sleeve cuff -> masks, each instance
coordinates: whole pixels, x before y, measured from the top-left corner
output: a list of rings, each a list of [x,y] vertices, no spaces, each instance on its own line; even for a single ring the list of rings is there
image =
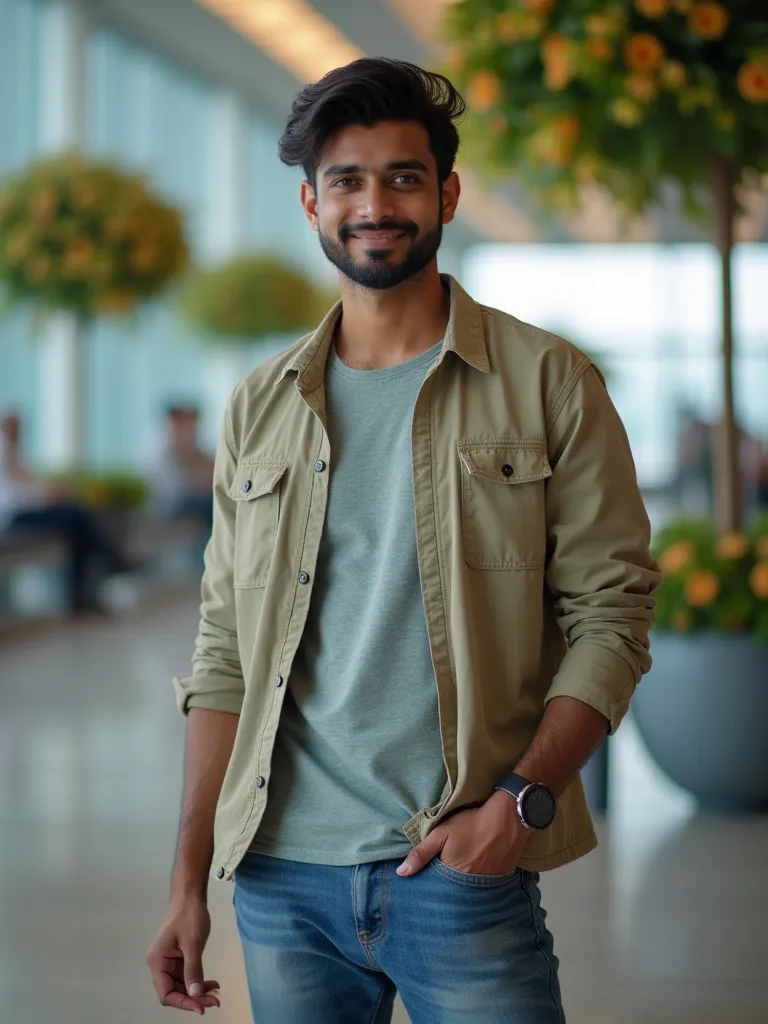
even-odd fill
[[[610,724],[610,734],[615,733],[628,709],[636,684],[634,672],[626,660],[617,653],[597,644],[580,641],[570,648],[545,698],[545,707],[554,697],[567,696],[580,700],[604,715]]]
[[[184,680],[174,677],[173,682],[177,708],[181,714],[186,715],[191,707],[197,707],[240,715],[244,697],[244,690],[233,687],[233,681],[230,677],[194,676]]]

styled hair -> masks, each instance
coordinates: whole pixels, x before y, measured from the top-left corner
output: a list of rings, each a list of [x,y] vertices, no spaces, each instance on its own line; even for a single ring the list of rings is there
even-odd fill
[[[315,188],[317,168],[329,137],[340,128],[352,125],[370,126],[380,121],[417,121],[428,132],[431,150],[436,160],[439,182],[444,182],[453,169],[459,145],[459,135],[455,124],[465,113],[465,102],[451,82],[442,75],[427,71],[412,63],[386,58],[365,57],[330,71],[323,78],[301,90],[293,102],[291,112],[278,145],[280,160],[288,166],[302,166],[308,181]]]

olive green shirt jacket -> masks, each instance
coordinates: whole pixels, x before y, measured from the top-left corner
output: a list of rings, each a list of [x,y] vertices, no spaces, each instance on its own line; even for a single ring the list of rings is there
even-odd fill
[[[416,846],[448,813],[486,800],[503,774],[513,769],[530,744],[550,699],[567,694],[602,712],[614,732],[626,712],[636,684],[651,665],[648,638],[660,574],[649,552],[650,528],[625,430],[593,361],[564,340],[472,300],[451,276],[442,276],[451,296],[450,319],[439,358],[421,386],[412,419],[413,480],[419,572],[438,699],[440,732],[448,782],[439,802],[402,822],[405,835]],[[212,876],[229,881],[257,830],[269,796],[270,762],[293,659],[307,618],[334,460],[325,427],[324,367],[342,305],[338,303],[315,332],[259,366],[237,385],[228,402],[216,457],[213,531],[206,548],[199,630],[189,678],[173,678],[179,711],[197,707],[239,715],[236,738],[216,809]],[[519,864],[538,872],[565,864],[593,849],[597,841],[579,778],[562,795],[554,825],[531,836]]]

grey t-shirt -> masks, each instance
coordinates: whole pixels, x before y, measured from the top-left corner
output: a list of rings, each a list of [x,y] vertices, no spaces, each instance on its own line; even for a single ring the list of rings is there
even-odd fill
[[[270,772],[267,808],[250,849],[281,858],[332,865],[348,865],[405,855],[412,845],[400,828],[418,811],[439,802],[447,777],[441,749],[437,695],[420,586],[416,544],[411,449],[411,415],[425,374],[442,349],[440,343],[416,358],[388,368],[367,371],[348,368],[330,348],[326,373],[327,418],[331,453],[328,506],[308,620],[287,685]]]

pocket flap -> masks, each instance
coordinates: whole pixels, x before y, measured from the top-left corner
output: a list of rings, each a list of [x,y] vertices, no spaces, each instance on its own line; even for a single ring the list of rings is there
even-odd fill
[[[545,446],[539,443],[506,441],[489,443],[461,443],[458,447],[460,457],[469,475],[486,479],[502,484],[519,484],[549,478],[552,474]]]
[[[287,469],[287,463],[283,462],[279,463],[245,464],[238,466],[229,494],[232,499],[238,501],[251,501],[274,490]]]

